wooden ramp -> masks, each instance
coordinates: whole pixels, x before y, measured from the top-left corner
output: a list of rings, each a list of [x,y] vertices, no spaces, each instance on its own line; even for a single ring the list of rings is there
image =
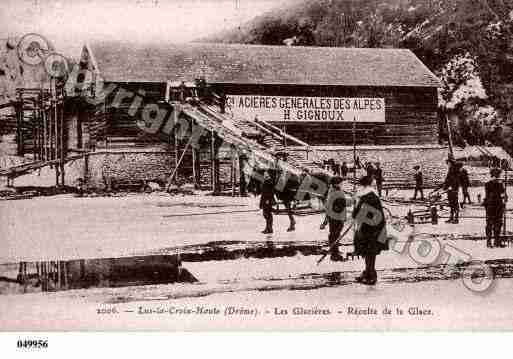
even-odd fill
[[[61,159],[53,159],[55,160],[43,161],[37,161],[25,163],[6,168],[0,168],[0,177],[6,177],[9,179],[13,179],[19,177],[48,166],[53,166],[57,165],[61,163]],[[88,154],[86,153],[76,155],[67,157],[64,159],[64,163],[65,163],[82,158]]]
[[[209,131],[213,131],[221,138],[241,150],[247,151],[254,155],[257,160],[261,160],[265,163],[277,163],[285,170],[299,175],[305,170],[311,173],[323,173],[328,175],[332,173],[328,172],[319,164],[313,161],[297,161],[294,157],[290,156],[287,162],[277,161],[276,151],[283,152],[287,152],[286,147],[259,143],[254,137],[254,132],[260,132],[276,140],[277,143],[283,144],[287,140],[306,147],[307,152],[310,147],[309,145],[295,138],[284,133],[280,130],[271,125],[262,123],[262,121],[249,121],[242,119],[236,119],[226,114],[219,112],[216,107],[206,105],[201,103],[194,105],[178,105],[181,113],[196,121],[197,124]]]

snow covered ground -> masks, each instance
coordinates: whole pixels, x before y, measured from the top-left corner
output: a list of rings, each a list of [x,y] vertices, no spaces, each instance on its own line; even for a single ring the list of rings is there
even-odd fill
[[[379,256],[377,262],[379,281],[374,289],[353,282],[363,265],[361,258],[333,263],[327,259],[317,266],[318,254],[308,255],[298,251],[291,255],[202,261],[184,261],[183,265],[198,279],[199,283],[110,288],[97,288],[54,293],[35,293],[0,295],[0,328],[57,330],[114,329],[259,329],[272,328],[300,330],[314,327],[321,329],[512,329],[513,311],[510,306],[513,282],[513,246],[502,249],[487,249],[484,241],[460,237],[464,235],[484,235],[484,219],[474,218],[485,214],[480,206],[467,206],[462,212],[461,224],[416,225],[414,242],[407,243],[412,230],[409,226],[396,233],[397,242],[393,248]],[[265,243],[288,246],[325,245],[328,230],[320,231],[321,214],[299,216],[296,232],[285,232],[289,222],[285,215],[275,216],[275,233],[269,237],[260,233],[264,221],[257,208],[258,199],[200,196],[176,196],[155,193],[112,197],[78,198],[68,195],[35,198],[30,200],[0,201],[0,263],[15,263],[21,261],[109,257],[179,251],[212,244],[247,248]],[[457,258],[468,264],[489,264],[499,274],[490,289],[482,293],[471,292],[463,283],[460,267],[454,266]],[[394,216],[404,216],[411,206],[397,203],[385,203]],[[331,314],[293,314],[294,307],[314,308]],[[186,314],[187,310],[197,311],[197,306],[211,309],[210,314]],[[352,306],[367,310],[368,314],[348,314]],[[410,307],[418,307],[428,314],[407,314]],[[348,238],[343,241],[342,252],[353,251]],[[241,314],[225,315],[229,307],[241,309]],[[113,310],[118,314],[98,314],[98,309]],[[169,314],[170,308],[182,308],[182,314]],[[390,308],[394,314],[382,314],[385,307]],[[483,189],[473,189],[473,198]],[[410,193],[393,193],[405,197]],[[398,307],[406,314],[398,314]]]
[[[170,196],[166,194],[154,194],[136,194],[120,197],[75,198],[71,195],[61,195],[50,197],[39,197],[28,200],[0,201],[0,230],[1,244],[0,263],[49,259],[92,258],[128,255],[147,252],[163,248],[230,240],[249,241],[327,241],[327,231],[320,231],[321,214],[298,217],[297,231],[287,233],[288,220],[285,215],[275,216],[275,234],[269,238],[260,233],[264,226],[264,221],[258,209],[258,197],[239,198],[203,196]],[[415,231],[441,234],[460,233],[484,235],[484,219],[462,218],[459,225],[447,224],[442,219],[439,225],[418,225]],[[409,208],[417,208],[401,204],[389,205],[385,203],[394,216],[405,216]],[[484,216],[484,210],[479,205],[463,209],[461,216]],[[508,208],[513,209],[513,201],[509,201]],[[401,235],[407,236],[409,228]],[[445,209],[440,215],[448,215]]]

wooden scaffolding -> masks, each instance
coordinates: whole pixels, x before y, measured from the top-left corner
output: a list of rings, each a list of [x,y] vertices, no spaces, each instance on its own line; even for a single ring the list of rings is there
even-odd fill
[[[56,182],[56,186],[63,186],[65,183],[65,172],[64,168],[66,153],[66,147],[64,113],[64,107],[65,95],[63,86],[58,85],[56,81],[52,79],[50,89],[36,88],[17,88],[16,116],[16,131],[17,153],[20,156],[28,156],[35,162],[51,162],[55,168]]]

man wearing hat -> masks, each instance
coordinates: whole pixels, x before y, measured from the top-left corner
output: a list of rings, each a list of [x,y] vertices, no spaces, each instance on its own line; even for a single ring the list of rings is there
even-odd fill
[[[445,222],[455,224],[459,223],[459,208],[458,195],[460,184],[460,176],[459,172],[462,166],[459,162],[458,164],[454,159],[450,158],[447,161],[449,166],[447,175],[443,185],[443,189],[447,191],[447,198],[449,203],[450,211],[450,218]]]
[[[376,185],[377,193],[378,191],[378,196],[381,197],[382,195],[382,190],[384,178],[382,169],[379,162],[376,162],[376,166],[374,170],[374,176]]]
[[[505,247],[500,238],[500,234],[503,222],[503,216],[507,199],[504,184],[498,179],[502,171],[498,168],[492,168],[490,172],[492,179],[485,184],[485,198],[483,204],[486,210],[486,225],[487,247]],[[494,237],[494,242],[492,246],[492,233]]]
[[[263,177],[263,182],[262,186],[260,202],[259,206],[262,210],[262,214],[266,222],[266,226],[262,233],[265,234],[269,234],[273,233],[273,214],[272,216],[273,207],[276,203],[274,189],[274,182],[269,170],[265,170]]]
[[[326,220],[328,223],[329,229],[328,244],[330,247],[330,259],[333,261],[342,261],[343,259],[339,251],[339,245],[335,244],[340,236],[344,225],[346,214],[346,201],[344,192],[341,188],[342,178],[338,176],[331,178],[330,185],[331,185],[326,202]]]
[[[414,177],[415,181],[415,186],[413,199],[415,200],[417,197],[417,193],[420,192],[421,200],[424,200],[423,187],[423,175],[420,169],[420,165],[415,165],[413,168],[415,171]]]
[[[294,176],[293,178],[292,176],[288,178],[284,187],[281,191],[277,191],[276,196],[280,200],[282,201],[286,209],[289,220],[289,226],[287,232],[295,231],[295,227],[296,221],[295,222],[292,206],[293,201],[297,190],[300,185],[300,179]],[[287,161],[289,154],[284,151],[280,151],[273,153],[277,159],[275,164],[276,168],[280,168],[278,161],[288,162]]]
[[[470,195],[468,189],[470,185],[470,181],[468,171],[463,167],[462,166],[459,172],[460,177],[460,181],[462,189],[463,200],[461,204],[462,209],[464,204],[465,204],[466,200],[468,200],[468,204],[472,204],[470,197]]]

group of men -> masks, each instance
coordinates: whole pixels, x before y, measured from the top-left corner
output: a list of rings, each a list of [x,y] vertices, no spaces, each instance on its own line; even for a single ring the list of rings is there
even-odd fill
[[[383,171],[381,167],[379,162],[371,163],[373,162],[367,162],[362,164],[358,156],[355,165],[356,169],[364,168],[367,176],[374,178],[378,194],[381,198],[382,192],[382,188],[384,179],[383,175]],[[350,170],[345,161],[341,163],[337,163],[334,159],[331,158],[324,162],[325,167],[329,170],[331,170],[334,175],[342,178],[343,179],[347,178],[348,174]],[[353,167],[352,171],[356,170]]]
[[[505,187],[499,178],[501,174],[501,169],[495,167],[490,170],[491,178],[485,185],[485,197],[483,203],[486,213],[486,234],[488,247],[505,247],[500,238],[500,234],[503,224],[503,219],[507,197]],[[464,168],[462,163],[450,158],[447,160],[448,170],[444,181],[440,188],[446,191],[450,212],[449,219],[445,222],[453,224],[459,223],[459,214],[465,203],[471,204],[472,202],[469,192],[470,183],[468,171]],[[266,172],[263,184],[260,206],[263,211],[263,215],[266,220],[266,227],[262,233],[268,234],[273,232],[273,220],[272,215],[273,207],[276,203],[274,197],[274,182]],[[383,172],[379,163],[368,163],[363,166],[366,170],[366,177],[371,178],[375,184],[378,196],[381,197],[383,181]],[[330,181],[330,187],[326,201],[330,202],[330,193],[334,194],[334,198],[344,198],[336,193],[343,192],[340,185],[348,172],[340,173],[340,169],[344,167],[344,162],[335,172],[335,176]],[[327,216],[321,227],[329,226],[330,230],[329,241],[331,245],[338,237],[344,225],[338,219]],[[420,199],[424,200],[423,188],[424,184],[423,175],[419,165],[414,167],[415,190],[413,200],[420,194]],[[287,207],[290,223],[288,231],[292,231],[296,228],[290,204]],[[459,188],[462,188],[463,202],[459,202]],[[338,260],[338,251],[332,253],[333,260]],[[335,208],[346,206],[342,204],[335,204]]]
[[[468,184],[466,188],[463,185],[466,171],[464,171],[462,163],[451,159],[447,160],[448,167],[448,171],[445,179],[442,185],[442,189],[446,191],[448,203],[450,208],[450,218],[445,222],[455,224],[459,223],[459,212],[460,206],[459,202],[458,193],[461,186],[463,193],[468,193]],[[467,182],[469,182],[468,179],[468,173],[467,176]]]
[[[501,173],[501,169],[497,167],[490,168],[491,179],[485,183],[485,197],[482,204],[485,208],[486,218],[486,227],[487,247],[504,247],[505,245],[501,239],[500,235],[503,224],[503,218],[507,199],[507,195],[504,183],[500,179]],[[447,161],[449,167],[447,175],[442,187],[446,191],[450,209],[450,218],[445,222],[455,224],[459,222],[459,217],[460,205],[458,197],[459,188],[462,187],[463,200],[461,207],[468,200],[468,204],[472,204],[468,190],[470,182],[468,173],[461,163],[450,158]]]
[[[342,178],[346,178],[349,172],[349,167],[348,167],[346,162],[345,161],[341,163],[340,162],[336,162],[332,157],[324,162],[324,166],[334,174],[337,176],[341,176]]]
[[[442,188],[447,191],[449,203],[452,210],[450,218],[447,222],[454,223],[458,223],[459,206],[463,207],[467,200],[469,205],[472,203],[469,192],[470,182],[468,171],[464,168],[462,163],[449,159],[447,161],[449,168],[444,182],[440,188]],[[420,195],[420,200],[425,200],[423,189],[424,183],[423,174],[419,165],[413,167],[415,172],[414,177],[415,185],[413,197],[411,199],[416,200],[419,193]],[[460,204],[458,201],[458,193],[460,186],[462,190],[463,200]]]

